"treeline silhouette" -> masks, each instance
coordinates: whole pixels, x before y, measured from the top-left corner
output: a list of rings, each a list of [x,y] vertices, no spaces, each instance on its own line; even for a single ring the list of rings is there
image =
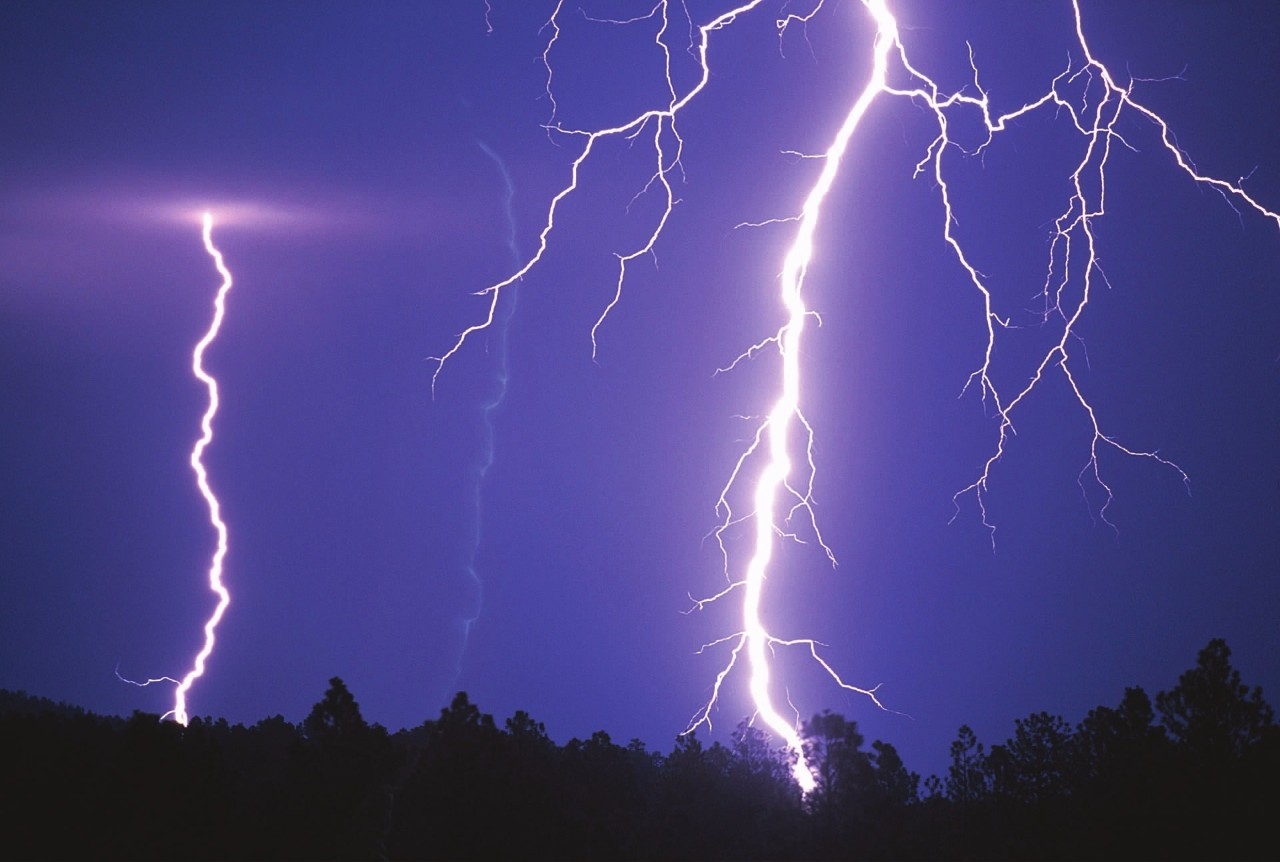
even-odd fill
[[[853,721],[826,711],[804,724],[803,735],[818,776],[818,789],[804,797],[791,779],[788,758],[769,736],[743,722],[726,745],[680,736],[669,754],[652,753],[638,739],[619,746],[604,731],[557,746],[533,717],[518,711],[500,727],[460,692],[436,720],[394,734],[363,719],[354,696],[337,677],[301,725],[274,716],[249,727],[196,717],[186,728],[140,711],[128,719],[103,717],[22,693],[0,692],[0,761],[6,826],[0,852],[5,858],[334,859],[839,859],[1278,858],[1276,819],[1280,812],[1280,732],[1260,689],[1242,685],[1225,642],[1214,639],[1173,689],[1150,698],[1139,688],[1128,689],[1118,706],[1093,709],[1076,727],[1043,711],[1017,721],[1013,738],[989,748],[961,726],[946,775],[921,782],[887,742],[866,743]]]

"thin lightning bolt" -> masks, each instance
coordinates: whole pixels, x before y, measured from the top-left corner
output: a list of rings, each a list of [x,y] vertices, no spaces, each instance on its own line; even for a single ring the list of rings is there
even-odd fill
[[[208,393],[208,404],[200,423],[201,433],[190,454],[189,463],[195,474],[197,486],[208,508],[210,522],[216,533],[217,541],[208,572],[209,588],[218,598],[215,608],[203,627],[204,642],[194,658],[191,668],[181,680],[165,677],[149,679],[140,683],[120,677],[125,681],[141,686],[162,682],[174,683],[175,687],[174,707],[161,718],[171,718],[184,726],[188,725],[187,694],[196,680],[202,676],[216,643],[216,629],[232,599],[223,581],[223,564],[228,548],[228,529],[221,516],[220,503],[209,484],[207,470],[203,462],[203,453],[213,439],[213,420],[219,408],[218,383],[205,369],[203,362],[204,353],[217,337],[225,316],[225,301],[233,282],[222,255],[212,242],[213,215],[204,211],[202,218],[202,236],[205,249],[223,280],[214,298],[214,314],[208,329],[193,349],[191,369],[195,377],[204,384]]]
[[[1087,477],[1101,489],[1105,499],[1097,515],[1114,529],[1106,514],[1115,495],[1100,472],[1099,451],[1108,447],[1126,455],[1153,460],[1177,472],[1189,492],[1190,478],[1180,466],[1155,452],[1131,448],[1104,432],[1095,409],[1083,391],[1071,364],[1073,344],[1080,341],[1076,328],[1089,304],[1097,278],[1107,278],[1099,264],[1093,222],[1105,215],[1106,171],[1114,143],[1134,150],[1117,128],[1120,120],[1133,113],[1157,126],[1163,147],[1192,180],[1217,190],[1234,209],[1238,203],[1280,225],[1280,215],[1266,208],[1243,189],[1242,182],[1232,183],[1201,174],[1177,145],[1165,119],[1133,98],[1134,79],[1122,87],[1105,65],[1095,58],[1086,40],[1079,0],[1072,0],[1076,37],[1085,62],[1077,68],[1067,67],[1042,97],[993,119],[988,95],[982,88],[971,56],[977,98],[959,93],[943,97],[934,83],[911,66],[899,44],[903,66],[925,86],[906,90],[886,89],[889,94],[909,97],[925,105],[937,118],[939,134],[915,169],[918,177],[931,165],[944,207],[944,238],[983,300],[987,337],[982,362],[969,376],[964,389],[977,384],[983,397],[994,405],[999,425],[997,444],[974,482],[957,492],[953,499],[958,514],[960,499],[972,493],[994,545],[996,527],[989,522],[985,499],[992,470],[1001,459],[1015,430],[1013,415],[1047,375],[1060,370],[1093,430],[1087,459],[1077,478],[1083,495]],[[1056,319],[1061,326],[1059,338],[1042,356],[1024,386],[1009,398],[1004,397],[989,377],[999,329],[1012,325],[994,311],[990,289],[953,234],[956,220],[943,169],[944,155],[964,150],[949,138],[946,109],[954,105],[968,105],[981,111],[988,139],[975,151],[980,154],[1011,121],[1049,105],[1064,112],[1086,144],[1080,160],[1070,176],[1072,192],[1062,213],[1056,218],[1043,287],[1043,324]],[[1082,91],[1074,101],[1064,91],[1074,86]]]
[[[968,377],[961,395],[973,388],[992,406],[998,428],[993,450],[974,482],[954,494],[956,508],[970,494],[977,501],[981,521],[995,538],[986,507],[989,479],[1014,434],[1014,416],[1046,376],[1060,371],[1094,432],[1078,481],[1084,493],[1086,480],[1096,483],[1106,497],[1097,515],[1106,523],[1113,492],[1100,471],[1099,452],[1106,448],[1162,464],[1190,482],[1182,467],[1155,452],[1132,448],[1106,433],[1072,366],[1077,329],[1098,279],[1106,279],[1099,264],[1094,223],[1105,214],[1106,169],[1115,144],[1132,149],[1117,126],[1128,115],[1156,124],[1164,150],[1193,181],[1216,189],[1236,210],[1251,210],[1280,225],[1280,217],[1245,192],[1242,181],[1232,183],[1201,174],[1178,146],[1165,120],[1133,98],[1134,81],[1123,87],[1088,48],[1078,0],[1072,0],[1081,64],[1068,66],[1039,98],[1004,113],[995,113],[971,55],[972,92],[947,93],[911,63],[886,0],[860,0],[876,31],[870,47],[872,70],[827,149],[815,157],[822,167],[797,214],[740,225],[794,224],[794,237],[784,256],[779,275],[783,322],[773,335],[751,346],[721,372],[766,350],[776,350],[782,364],[774,402],[731,471],[716,505],[721,521],[713,532],[723,558],[727,586],[714,596],[694,601],[695,610],[730,596],[742,597],[742,629],[703,646],[731,645],[729,661],[716,676],[708,703],[694,716],[686,733],[710,721],[724,685],[745,650],[754,714],[783,740],[795,758],[793,777],[806,794],[817,785],[794,721],[785,720],[773,703],[770,660],[776,647],[799,646],[843,689],[861,693],[883,709],[874,689],[851,686],[821,657],[816,640],[773,636],[765,624],[766,586],[778,541],[801,539],[789,525],[799,515],[833,565],[836,558],[820,533],[812,504],[815,469],[812,428],[800,410],[801,346],[807,320],[817,317],[801,298],[805,277],[814,256],[823,203],[836,182],[850,142],[869,109],[880,96],[904,98],[924,108],[938,129],[913,174],[931,177],[942,201],[942,236],[982,304],[986,334],[980,362]],[[1065,115],[1085,146],[1070,179],[1071,195],[1054,223],[1038,325],[1057,327],[1052,345],[1038,358],[1026,382],[1008,396],[991,379],[996,344],[1014,323],[997,312],[991,287],[956,235],[958,221],[944,165],[950,157],[979,155],[1016,120],[1042,109]],[[598,355],[598,332],[620,300],[629,262],[653,252],[676,203],[672,182],[681,165],[683,142],[676,119],[712,81],[709,47],[713,35],[765,3],[761,0],[744,3],[691,30],[688,51],[700,72],[697,82],[681,95],[672,75],[671,0],[658,0],[645,15],[606,23],[657,22],[655,43],[664,57],[668,102],[614,126],[589,130],[563,126],[551,88],[553,71],[550,55],[561,36],[559,1],[544,28],[552,33],[542,55],[552,113],[547,132],[582,144],[569,166],[569,181],[551,198],[536,250],[511,276],[478,292],[488,300],[486,317],[463,330],[438,362],[432,386],[450,358],[476,333],[493,326],[500,296],[542,261],[562,203],[579,188],[580,169],[604,140],[623,139],[633,147],[643,141],[654,171],[637,196],[656,192],[665,203],[643,241],[616,256],[618,263],[615,290],[590,331],[592,359]],[[951,137],[950,124],[956,111],[976,112],[986,130],[986,140],[970,153]],[[749,559],[739,564],[726,542],[730,527],[750,521],[755,539]],[[785,12],[775,20],[780,41],[792,24],[809,25],[823,8],[825,0],[815,0],[804,14]],[[751,485],[749,514],[739,515],[729,501],[741,484]],[[797,460],[802,463],[799,480],[792,479]]]

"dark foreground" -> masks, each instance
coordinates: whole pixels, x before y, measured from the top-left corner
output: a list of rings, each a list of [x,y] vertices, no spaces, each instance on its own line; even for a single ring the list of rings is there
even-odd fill
[[[670,753],[649,752],[639,741],[617,746],[605,732],[557,746],[534,719],[519,711],[499,727],[460,692],[439,718],[394,734],[365,722],[351,693],[338,678],[300,726],[275,716],[250,727],[194,718],[187,728],[139,712],[129,719],[105,718],[44,699],[0,691],[0,771],[5,823],[0,853],[4,858],[329,859],[791,859],[1104,859],[1274,859],[1280,851],[1275,820],[1280,811],[1280,730],[1260,691],[1241,684],[1225,642],[1212,641],[1175,688],[1151,699],[1139,688],[1128,689],[1118,707],[1097,707],[1077,727],[1042,712],[1018,721],[1014,737],[988,749],[964,726],[952,746],[948,775],[920,782],[888,743],[865,744],[854,723],[835,713],[816,715],[802,730],[819,777],[819,789],[804,799],[789,777],[789,764],[767,735],[743,724],[727,747],[681,736]]]

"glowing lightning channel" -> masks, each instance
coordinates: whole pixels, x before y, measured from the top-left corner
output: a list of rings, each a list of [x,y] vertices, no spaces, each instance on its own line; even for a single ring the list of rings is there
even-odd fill
[[[196,679],[202,676],[216,643],[216,629],[232,599],[223,581],[223,562],[228,550],[228,529],[221,516],[220,502],[209,484],[207,470],[202,460],[204,451],[213,439],[213,420],[219,408],[217,380],[204,369],[203,360],[205,351],[217,338],[225,316],[226,297],[233,284],[232,275],[225,265],[222,254],[212,242],[213,214],[207,211],[202,214],[202,237],[204,246],[223,280],[214,298],[214,314],[208,329],[193,349],[191,366],[194,376],[205,385],[208,393],[208,405],[201,420],[201,434],[194,445],[189,460],[200,492],[208,507],[210,522],[216,531],[217,541],[208,572],[209,588],[218,598],[214,610],[204,625],[204,642],[194,658],[191,668],[180,681],[171,677],[158,677],[139,682],[122,677],[117,666],[116,676],[123,681],[143,687],[162,682],[175,684],[174,707],[162,716],[162,720],[171,717],[185,727],[188,723],[186,696]]]
[[[203,365],[204,352],[217,337],[225,315],[225,301],[233,283],[231,273],[225,266],[222,254],[214,245],[212,239],[213,215],[206,211],[202,216],[204,246],[223,280],[215,296],[213,318],[207,331],[197,344],[192,355],[192,373],[206,386],[209,398],[208,406],[201,420],[201,435],[192,449],[189,462],[196,476],[197,485],[209,509],[210,522],[217,534],[217,542],[208,573],[209,588],[219,597],[214,610],[204,625],[204,643],[195,657],[191,668],[176,687],[174,706],[170,714],[184,726],[188,723],[186,695],[196,679],[203,675],[207,661],[216,644],[216,629],[230,603],[231,597],[223,581],[223,562],[228,550],[228,529],[221,517],[220,502],[209,485],[207,471],[202,459],[205,448],[213,441],[213,420],[219,408],[218,384],[215,378],[208,374]]]
[[[877,94],[886,87],[888,56],[897,41],[897,24],[881,0],[869,0],[865,4],[877,22],[871,78],[850,109],[823,158],[822,172],[809,192],[799,216],[796,236],[783,261],[780,297],[788,318],[773,338],[783,362],[779,396],[734,471],[719,501],[726,518],[717,532],[718,542],[735,518],[727,501],[729,487],[736,483],[739,470],[765,439],[768,458],[757,480],[753,497],[754,551],[740,584],[744,588],[743,627],[727,668],[718,676],[712,698],[693,725],[709,720],[710,711],[718,697],[720,685],[745,645],[749,664],[750,692],[759,718],[780,737],[795,756],[793,775],[804,792],[813,790],[817,783],[804,755],[803,743],[794,724],[782,718],[772,701],[768,650],[775,645],[804,645],[841,687],[864,694],[880,705],[873,689],[862,689],[848,684],[816,653],[817,642],[806,639],[784,641],[770,634],[760,615],[765,583],[777,536],[785,533],[777,519],[780,492],[784,487],[798,501],[785,516],[788,521],[798,508],[804,508],[813,522],[810,504],[813,473],[812,429],[800,410],[800,347],[806,319],[811,313],[800,296],[804,279],[814,252],[814,240],[823,204],[834,183],[849,142]],[[792,468],[789,435],[795,422],[803,427],[807,442],[805,454],[809,465],[809,490],[800,495],[787,483]],[[818,540],[833,563],[835,558],[818,533]]]
[[[223,581],[223,562],[228,550],[228,529],[221,516],[220,503],[209,484],[207,470],[202,459],[204,451],[213,439],[212,423],[219,406],[217,380],[204,369],[203,360],[205,351],[218,336],[225,314],[225,300],[233,282],[231,274],[224,264],[223,257],[212,241],[213,215],[206,211],[202,217],[202,237],[204,246],[223,280],[214,298],[214,314],[208,330],[195,346],[192,356],[192,373],[207,387],[208,405],[201,421],[201,434],[190,453],[189,462],[195,474],[198,488],[208,507],[210,522],[217,534],[217,542],[208,573],[209,588],[219,597],[214,610],[204,625],[204,642],[193,661],[192,667],[180,681],[167,678],[149,680],[141,685],[162,681],[176,682],[174,707],[161,718],[171,717],[184,726],[188,724],[186,696],[196,679],[202,676],[216,642],[216,629],[230,603],[231,597]]]
[[[219,406],[217,380],[204,369],[203,360],[205,351],[218,336],[225,314],[225,301],[233,283],[231,274],[224,264],[223,257],[212,241],[213,215],[206,211],[202,217],[204,246],[223,280],[214,298],[214,314],[208,330],[195,346],[192,356],[192,373],[207,387],[208,405],[201,421],[201,434],[190,453],[189,462],[195,474],[198,488],[208,507],[210,522],[217,534],[217,541],[208,572],[209,588],[219,597],[214,610],[204,625],[204,643],[194,658],[191,668],[180,681],[165,677],[134,683],[143,686],[163,681],[176,684],[174,707],[161,718],[171,717],[185,727],[188,723],[186,696],[196,679],[202,676],[216,642],[216,629],[231,601],[230,594],[223,581],[223,562],[228,550],[228,529],[221,516],[220,503],[209,484],[207,470],[202,459],[204,451],[213,439],[213,421]]]
[[[998,429],[994,450],[975,481],[955,494],[956,505],[970,493],[976,498],[982,523],[995,535],[984,505],[988,482],[1012,435],[1014,414],[1047,374],[1060,370],[1094,431],[1086,463],[1079,476],[1082,491],[1087,476],[1106,494],[1099,515],[1105,523],[1113,492],[1101,475],[1097,454],[1102,447],[1158,462],[1190,480],[1180,467],[1156,453],[1126,446],[1105,433],[1070,364],[1076,331],[1097,277],[1105,278],[1097,259],[1093,222],[1105,214],[1106,169],[1114,142],[1133,150],[1116,126],[1130,112],[1157,125],[1163,147],[1191,180],[1216,189],[1234,208],[1238,204],[1280,224],[1280,216],[1262,205],[1237,184],[1202,175],[1177,145],[1165,120],[1133,98],[1134,82],[1121,87],[1087,45],[1078,0],[1072,0],[1077,41],[1085,63],[1059,73],[1043,96],[1005,113],[994,114],[970,53],[974,94],[947,93],[911,64],[886,0],[860,0],[877,27],[872,46],[872,71],[827,150],[816,156],[823,166],[798,215],[743,224],[754,226],[795,222],[795,237],[782,261],[780,295],[786,318],[775,334],[748,348],[725,371],[770,346],[778,352],[783,370],[775,402],[734,466],[716,506],[722,520],[713,532],[723,557],[728,586],[715,595],[694,602],[695,610],[740,591],[743,598],[742,630],[703,646],[732,645],[729,661],[716,676],[709,701],[694,717],[686,733],[709,721],[724,684],[745,649],[749,668],[749,687],[757,716],[784,741],[795,758],[793,776],[806,793],[817,785],[795,724],[784,719],[772,703],[769,657],[776,646],[801,646],[844,689],[864,694],[882,708],[875,689],[847,685],[818,652],[819,643],[810,639],[781,639],[770,633],[763,620],[764,588],[778,539],[800,540],[788,527],[794,515],[802,514],[832,564],[836,559],[820,533],[811,503],[814,480],[813,431],[800,409],[800,343],[810,311],[801,296],[824,200],[834,184],[851,137],[878,96],[902,97],[922,106],[937,122],[937,134],[916,166],[915,176],[929,175],[938,189],[943,211],[943,238],[982,301],[986,333],[981,362],[968,378],[962,393],[975,385],[984,403],[993,403]],[[1039,323],[1061,327],[1025,383],[1011,398],[1001,394],[990,375],[998,334],[1014,325],[996,312],[991,289],[955,234],[956,218],[943,161],[952,154],[980,155],[1012,121],[1043,108],[1065,114],[1085,143],[1081,159],[1069,178],[1072,192],[1054,226],[1042,295],[1045,307]],[[603,140],[622,138],[632,145],[647,133],[656,167],[638,197],[656,189],[666,203],[645,240],[626,253],[619,253],[615,291],[591,330],[592,357],[596,356],[598,330],[620,300],[628,262],[652,251],[675,205],[670,173],[681,168],[682,139],[676,125],[677,116],[707,85],[712,75],[707,53],[711,36],[765,1],[746,2],[691,30],[689,50],[700,70],[699,81],[681,96],[673,82],[668,37],[670,0],[658,0],[647,15],[608,22],[621,25],[654,19],[660,23],[655,42],[664,55],[669,104],[663,109],[650,109],[619,125],[593,130],[566,128],[557,118],[549,56],[561,34],[559,1],[545,27],[553,33],[543,52],[552,117],[546,130],[584,142],[571,164],[569,182],[551,199],[536,251],[511,276],[478,292],[489,299],[486,319],[464,329],[438,362],[432,386],[448,361],[474,334],[493,325],[501,294],[535,268],[546,251],[560,205],[578,188],[580,169]],[[949,134],[950,111],[977,110],[986,129],[986,141],[968,153]],[[731,526],[750,520],[754,527],[754,552],[736,580],[725,536]],[[736,515],[729,501],[748,467],[761,460],[749,515]],[[776,21],[780,39],[792,23],[810,24],[825,2],[816,0],[806,14],[786,13]],[[793,483],[793,433],[804,438],[805,479]],[[890,84],[890,61],[896,57],[895,73],[908,84]]]

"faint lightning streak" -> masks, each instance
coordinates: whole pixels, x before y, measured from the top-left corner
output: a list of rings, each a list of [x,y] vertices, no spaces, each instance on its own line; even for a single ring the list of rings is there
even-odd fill
[[[482,509],[481,488],[495,458],[495,448],[493,415],[505,398],[509,378],[508,355],[508,337],[511,321],[515,313],[519,294],[514,288],[495,312],[495,336],[493,373],[496,387],[492,395],[482,401],[480,407],[482,436],[480,457],[475,469],[472,497],[475,523],[470,559],[466,571],[477,595],[474,611],[463,620],[463,637],[462,652],[466,650],[471,628],[478,618],[483,599],[483,584],[475,567],[481,536]],[[503,210],[507,227],[506,246],[516,263],[520,262],[514,206],[515,186],[503,158],[483,141],[477,140],[476,144],[498,169],[503,183]]]

